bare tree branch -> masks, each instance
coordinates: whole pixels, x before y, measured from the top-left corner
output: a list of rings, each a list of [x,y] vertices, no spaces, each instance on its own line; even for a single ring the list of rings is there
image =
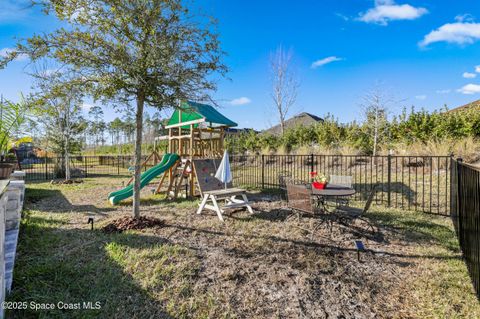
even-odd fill
[[[299,83],[291,67],[293,55],[292,49],[286,52],[280,45],[270,58],[270,67],[272,75],[272,91],[271,96],[274,103],[274,108],[278,116],[281,128],[281,132],[283,136],[285,129],[285,122],[289,112],[296,102],[298,93]]]

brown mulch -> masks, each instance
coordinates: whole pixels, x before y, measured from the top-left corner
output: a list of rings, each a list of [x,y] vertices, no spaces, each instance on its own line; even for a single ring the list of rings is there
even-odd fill
[[[106,233],[118,233],[122,232],[126,230],[139,230],[147,228],[155,228],[165,226],[165,221],[151,217],[147,217],[141,216],[143,217],[136,218],[128,217],[124,217],[114,220],[102,228],[102,231]]]
[[[78,180],[71,179],[67,180],[51,180],[51,184],[55,185],[59,184],[60,185],[77,184],[83,183],[83,180]]]

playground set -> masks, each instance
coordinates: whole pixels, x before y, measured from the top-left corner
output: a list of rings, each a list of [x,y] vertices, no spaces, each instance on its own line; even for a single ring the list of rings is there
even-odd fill
[[[167,198],[174,199],[178,197],[180,192],[185,189],[186,196],[192,197],[198,194],[203,196],[205,191],[216,189],[223,185],[214,175],[224,151],[225,128],[234,127],[238,124],[230,120],[220,113],[213,106],[188,101],[181,103],[172,115],[166,127],[168,134],[161,136],[156,140],[168,140],[168,152],[161,157],[156,151],[149,155],[142,165],[144,168],[149,162],[154,161],[154,166],[142,173],[141,178],[141,188],[147,186],[154,179],[162,175],[154,193],[159,194],[165,182],[167,186],[166,192]],[[131,178],[126,187],[118,191],[110,193],[108,197],[112,205],[118,204],[122,200],[129,198],[133,195],[133,178]]]

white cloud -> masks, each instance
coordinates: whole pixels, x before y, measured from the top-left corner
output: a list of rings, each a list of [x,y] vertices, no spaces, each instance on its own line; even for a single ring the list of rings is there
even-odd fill
[[[88,111],[94,106],[92,105],[87,103],[83,103],[81,106],[82,109],[86,111]]]
[[[480,73],[480,65],[477,65],[475,68],[475,72]]]
[[[14,48],[4,48],[0,49],[0,57],[4,58],[8,56],[7,55],[15,50]],[[15,61],[24,61],[28,59],[28,55],[22,53],[22,54],[17,55],[17,56],[15,59]]]
[[[48,69],[46,70],[45,71],[45,75],[47,76],[54,75],[60,72],[60,69]]]
[[[242,97],[234,99],[229,102],[232,105],[243,105],[251,103],[251,100],[247,97]]]
[[[474,78],[478,75],[477,74],[468,72],[464,72],[462,76],[465,78],[470,79]]]
[[[387,25],[389,21],[400,20],[413,20],[418,18],[428,13],[428,9],[421,7],[414,7],[408,4],[397,4],[392,0],[377,0],[374,7],[369,9],[365,12],[360,14],[358,20],[368,23],[374,23],[382,25]]]
[[[335,13],[335,15],[345,21],[349,21],[350,19],[349,17],[343,14],[339,13]]]
[[[418,100],[426,100],[427,96],[425,95],[418,95],[414,97]]]
[[[470,95],[480,93],[480,85],[474,84],[468,84],[457,90],[457,92],[461,92],[459,93]]]
[[[333,62],[340,61],[344,60],[345,59],[335,56],[330,56],[316,61],[312,63],[311,68],[315,69],[317,68]]]
[[[455,21],[460,22],[473,22],[474,20],[473,16],[470,14],[461,14],[463,15],[458,15],[455,17]]]
[[[432,43],[439,42],[444,42],[458,44],[462,45],[467,44],[471,44],[480,39],[480,23],[460,22],[453,23],[448,23],[443,25],[437,29],[430,32],[429,34],[425,35],[424,39],[418,44],[423,47],[427,46]]]
[[[445,89],[441,90],[437,90],[436,93],[439,94],[447,94],[451,92],[451,90],[449,89]]]

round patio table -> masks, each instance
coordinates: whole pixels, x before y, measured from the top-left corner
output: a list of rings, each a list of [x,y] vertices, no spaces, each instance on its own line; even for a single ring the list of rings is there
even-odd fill
[[[326,203],[332,198],[333,199],[344,198],[352,196],[356,193],[355,189],[339,185],[331,184],[327,184],[325,189],[317,189],[312,186],[312,195],[318,198],[318,204],[324,212],[328,212],[327,205]]]
[[[325,189],[317,189],[313,187],[312,188],[312,194],[318,196],[324,197],[328,197],[353,196],[356,192],[353,188],[349,188],[344,186],[331,184],[327,184]]]

